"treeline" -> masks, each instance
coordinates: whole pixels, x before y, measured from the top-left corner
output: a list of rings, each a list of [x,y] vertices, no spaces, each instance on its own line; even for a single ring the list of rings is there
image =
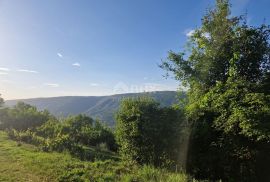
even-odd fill
[[[183,114],[178,108],[170,107],[161,107],[159,103],[147,96],[143,97],[127,98],[122,100],[120,108],[116,114],[117,125],[114,129],[106,127],[102,122],[83,115],[73,116],[63,119],[58,119],[53,116],[47,111],[39,111],[34,107],[21,102],[11,108],[2,107],[4,102],[1,98],[0,111],[0,130],[6,131],[10,139],[17,141],[20,146],[22,142],[37,146],[41,150],[47,152],[57,151],[58,152],[68,152],[73,156],[86,161],[91,161],[91,164],[101,164],[101,160],[109,166],[103,166],[94,176],[100,176],[100,179],[90,175],[93,171],[83,166],[76,166],[76,164],[70,164],[69,169],[71,170],[60,176],[59,181],[79,180],[85,179],[90,180],[95,179],[109,181],[117,181],[124,178],[128,181],[146,181],[153,180],[186,181],[190,178],[182,173],[175,173],[179,150],[179,142],[180,130],[183,119]],[[110,173],[114,173],[108,178],[104,177]],[[113,170],[111,171],[102,171],[104,170]]]
[[[94,153],[98,156],[93,156],[93,154],[88,147],[94,147],[101,150],[114,152],[117,150],[117,146],[113,131],[98,120],[94,120],[91,118],[83,115],[73,116],[60,120],[51,115],[48,111],[39,111],[34,107],[24,103],[20,102],[12,108],[2,108],[0,111],[0,129],[7,131],[10,137],[15,140],[32,144],[37,146],[44,151],[69,151],[71,154],[84,160],[93,160],[96,158],[106,158],[100,153]]]
[[[175,78],[186,86],[190,88],[188,92],[188,101],[185,109],[186,117],[192,128],[187,164],[187,171],[200,179],[204,179],[230,181],[270,181],[270,144],[270,40],[270,26],[263,24],[259,27],[249,26],[245,16],[235,17],[230,14],[230,5],[228,0],[217,0],[216,8],[208,10],[206,14],[202,19],[202,26],[196,30],[189,40],[189,49],[181,53],[170,52],[168,59],[161,66],[161,67],[174,74]]]
[[[171,107],[162,108],[155,100],[149,97],[139,97],[123,99],[119,110],[116,114],[117,124],[116,129],[112,129],[104,125],[102,122],[83,115],[73,116],[60,120],[51,115],[48,111],[39,111],[34,107],[19,101],[13,108],[2,108],[0,111],[0,129],[7,131],[11,139],[32,144],[37,146],[44,151],[57,151],[59,152],[68,151],[73,155],[83,160],[107,159],[103,156],[96,152],[89,151],[89,147],[93,147],[105,151],[118,152],[123,160],[131,163],[135,162],[142,165],[147,164],[152,166],[169,168],[175,166],[177,162],[179,137],[182,113],[178,109]]]

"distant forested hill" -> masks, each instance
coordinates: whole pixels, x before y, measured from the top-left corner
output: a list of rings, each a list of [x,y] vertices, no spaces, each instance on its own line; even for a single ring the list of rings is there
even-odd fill
[[[82,113],[94,118],[98,117],[102,120],[107,122],[110,126],[114,125],[114,112],[118,109],[119,105],[121,99],[127,97],[133,97],[147,95],[152,97],[162,104],[162,106],[169,106],[177,102],[177,92],[171,91],[158,91],[160,92],[137,93],[123,94],[108,96],[66,96],[62,97],[40,98],[29,99],[15,100],[7,100],[6,103],[7,106],[11,106],[15,105],[18,101],[22,101],[31,105],[36,106],[40,110],[48,109],[54,116],[60,117],[65,117],[69,115],[74,115]]]

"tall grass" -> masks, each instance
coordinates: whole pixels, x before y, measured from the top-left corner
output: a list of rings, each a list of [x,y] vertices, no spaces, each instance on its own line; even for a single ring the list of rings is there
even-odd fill
[[[186,174],[180,173],[173,173],[163,169],[159,169],[149,166],[141,166],[134,164],[127,163],[117,160],[96,160],[92,162],[86,161],[82,161],[73,157],[68,153],[47,152],[43,152],[34,146],[10,140],[5,132],[0,132],[0,181],[46,181],[51,182],[58,181],[69,182],[67,181],[86,182],[129,182],[183,182],[192,181]]]

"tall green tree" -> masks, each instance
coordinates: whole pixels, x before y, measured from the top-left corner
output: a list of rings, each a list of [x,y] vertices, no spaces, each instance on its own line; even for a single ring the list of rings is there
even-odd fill
[[[238,17],[232,17],[230,13],[230,5],[228,0],[217,0],[215,8],[208,11],[208,13],[202,18],[202,26],[196,30],[188,42],[189,50],[180,53],[170,52],[168,58],[161,66],[163,68],[174,73],[176,79],[189,86],[193,89],[199,87],[203,91],[207,91],[210,87],[215,86],[216,82],[221,82],[225,83],[230,75],[229,70],[231,65],[231,61],[234,60],[234,64],[237,76],[254,83],[265,83],[269,77],[270,68],[269,59],[270,54],[269,45],[269,26],[264,25],[264,24],[259,27],[253,27],[246,25],[244,16]],[[187,54],[189,58],[185,58]]]
[[[186,107],[186,112],[189,120],[193,125],[188,160],[188,171],[200,178],[209,178],[213,180],[222,179],[226,181],[270,181],[270,171],[267,166],[270,161],[267,153],[270,152],[268,145],[270,141],[270,99],[269,101],[270,93],[270,47],[269,43],[270,27],[264,24],[258,27],[248,26],[243,16],[237,17],[230,16],[230,5],[228,0],[216,0],[216,7],[209,10],[203,18],[201,27],[197,29],[188,42],[189,48],[187,51],[180,53],[170,52],[167,60],[162,63],[161,67],[168,71],[173,73],[176,79],[190,88],[188,92],[188,103]]]

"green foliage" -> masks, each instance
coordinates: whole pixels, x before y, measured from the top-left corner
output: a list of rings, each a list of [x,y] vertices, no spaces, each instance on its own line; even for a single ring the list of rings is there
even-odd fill
[[[36,131],[37,135],[38,135],[44,138],[50,138],[48,139],[55,138],[61,133],[62,127],[62,123],[56,119],[54,118],[49,120],[48,121],[36,129]]]
[[[35,145],[44,145],[45,143],[45,142],[44,138],[38,136],[33,132],[31,130],[27,130],[23,132],[18,131],[14,129],[10,129],[12,130],[7,130],[8,135],[11,139],[21,142],[23,142]]]
[[[201,104],[201,109],[207,111],[214,112],[216,116],[214,118],[213,123],[215,127],[220,130],[224,131],[225,134],[237,135],[241,135],[255,141],[270,141],[270,99],[270,95],[254,92],[256,89],[253,84],[250,84],[244,80],[228,80],[227,84],[219,84],[208,92],[204,97]]]
[[[141,164],[151,164],[157,166],[168,165],[175,160],[177,151],[176,149],[181,119],[178,111],[171,108],[160,108],[158,103],[148,97],[141,97],[137,98],[131,98],[123,99],[121,103],[120,108],[116,116],[117,120],[116,133],[117,140],[120,147],[120,152],[124,159],[135,161]]]
[[[234,17],[230,15],[230,6],[228,0],[217,0],[217,4],[215,9],[209,10],[202,20],[202,26],[192,35],[188,44],[189,46],[189,51],[178,53],[170,52],[167,61],[164,61],[161,67],[175,74],[175,78],[185,84],[190,85],[192,90],[196,86],[205,91],[216,84],[217,80],[224,84],[230,75],[229,72],[231,65],[231,61],[237,54],[237,59],[235,60],[236,76],[247,80],[254,83],[260,82],[264,82],[265,78],[269,78],[269,73],[270,69],[269,62],[269,40],[270,30],[268,26],[264,25],[257,28],[248,26],[245,22],[244,17]],[[187,60],[185,55],[189,55]]]
[[[56,151],[60,152],[67,151],[71,153],[72,155],[84,160],[93,160],[96,158],[102,159],[106,159],[108,155],[105,153],[111,151],[116,151],[117,147],[114,136],[113,132],[99,121],[95,121],[91,118],[83,115],[69,117],[61,122],[56,119],[52,117],[46,122],[40,126],[35,128],[23,130],[8,129],[9,137],[20,142],[24,142],[38,146],[41,150],[46,151]],[[94,147],[98,150],[93,156],[93,151],[89,148],[90,146]]]
[[[129,164],[121,162],[116,162],[108,160],[103,162],[99,161],[86,165],[74,164],[67,167],[66,171],[63,175],[59,177],[59,181],[97,181],[106,182],[110,181],[112,182],[116,181],[129,182],[157,182],[161,181],[176,182],[185,182],[191,179],[187,175],[180,173],[173,173],[163,169],[158,169],[154,167],[145,165],[143,166],[138,166],[134,164]]]
[[[40,126],[53,117],[48,113],[50,112],[47,111],[39,111],[34,107],[30,105],[26,104],[22,102],[19,102],[15,107],[8,109],[10,108],[5,108],[1,113],[1,118],[0,129],[10,129],[12,128],[18,130],[25,130],[34,128]]]
[[[84,145],[96,146],[102,143],[107,145],[108,149],[113,150],[115,151],[117,147],[114,139],[114,135],[111,130],[103,124],[98,120],[94,121],[92,118],[82,115],[77,115],[79,116],[74,116],[66,119],[63,123],[62,129],[61,132],[63,134],[68,134],[70,137],[70,139],[77,143]]]
[[[243,80],[233,80],[229,79],[226,84],[219,83],[214,87],[198,101],[196,109],[193,107],[188,108],[189,114],[189,118],[194,118],[193,139],[191,143],[191,150],[189,160],[190,170],[194,171],[197,170],[196,175],[200,177],[207,178],[210,176],[215,179],[221,178],[225,180],[233,179],[247,181],[263,181],[269,178],[267,167],[270,161],[270,157],[266,154],[270,152],[268,145],[270,140],[270,109],[269,105],[270,101],[270,96],[263,93],[255,93],[256,85],[247,82]]]
[[[269,153],[270,129],[270,84],[269,80],[270,72],[270,30],[269,26],[263,25],[256,27],[248,26],[244,17],[233,17],[230,13],[230,5],[228,0],[216,0],[216,7],[209,10],[202,20],[202,26],[196,30],[190,39],[188,45],[189,49],[183,53],[178,53],[170,52],[167,60],[162,63],[161,67],[174,74],[176,79],[181,81],[182,84],[190,87],[188,94],[188,102],[186,109],[188,120],[192,125],[192,130],[187,165],[188,163],[188,171],[200,178],[215,180],[221,179],[225,181],[269,181],[270,178],[268,165],[270,161]]]
[[[5,171],[0,174],[0,181],[42,181],[47,182],[66,181],[64,182],[73,181],[91,181],[106,182],[110,181],[115,182],[135,182],[133,181],[144,182],[152,181],[159,182],[159,181],[184,182],[191,181],[188,176],[182,173],[174,173],[148,166],[140,166],[119,161],[111,160],[88,162],[79,160],[66,153],[49,152],[51,153],[38,151],[34,146],[22,143],[19,147],[16,141],[9,140],[4,132],[0,132],[0,171]]]

